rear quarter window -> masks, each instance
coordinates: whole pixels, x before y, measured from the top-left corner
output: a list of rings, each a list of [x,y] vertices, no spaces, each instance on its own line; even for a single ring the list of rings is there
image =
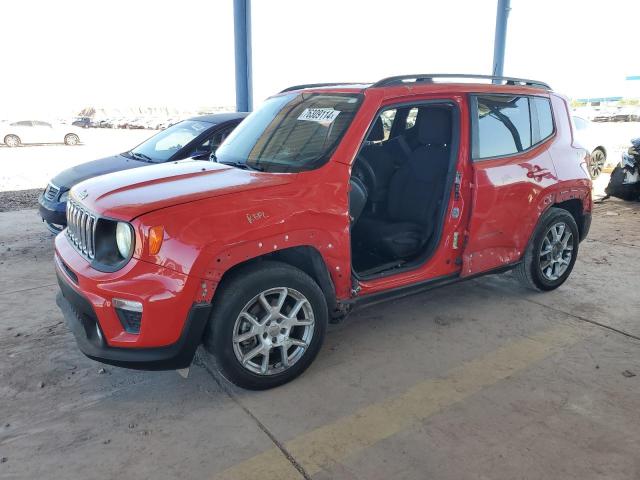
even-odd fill
[[[553,134],[554,129],[553,116],[549,99],[544,97],[503,95],[497,95],[483,96],[479,95],[474,97],[472,109],[475,109],[473,120],[473,159],[478,160],[513,155],[527,150],[540,143]]]

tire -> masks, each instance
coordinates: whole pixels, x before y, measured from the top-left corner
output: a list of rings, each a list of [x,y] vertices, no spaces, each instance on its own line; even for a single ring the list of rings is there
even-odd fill
[[[9,147],[16,147],[20,145],[21,144],[21,140],[20,139],[17,135],[9,134],[4,137],[4,143]]]
[[[64,143],[67,145],[72,146],[77,145],[80,141],[78,135],[74,134],[66,134],[64,138]]]
[[[514,270],[515,275],[524,286],[531,289],[542,291],[549,291],[557,288],[565,282],[571,273],[577,257],[579,244],[579,231],[574,218],[568,211],[558,208],[551,208],[543,214],[531,238],[521,263]],[[570,236],[566,237],[567,229]]]
[[[597,148],[592,152],[589,167],[589,171],[592,181],[598,178],[602,172],[606,161],[606,153],[601,148]]]
[[[257,390],[269,389],[289,382],[304,372],[317,356],[324,339],[328,318],[328,311],[325,297],[316,282],[301,270],[280,262],[263,261],[240,269],[221,285],[215,296],[213,310],[204,338],[204,345],[207,351],[215,356],[223,376],[233,383],[246,389]],[[292,316],[293,307],[299,307]],[[268,312],[265,300],[272,311]],[[287,361],[283,362],[286,351]],[[283,305],[278,308],[279,301]]]

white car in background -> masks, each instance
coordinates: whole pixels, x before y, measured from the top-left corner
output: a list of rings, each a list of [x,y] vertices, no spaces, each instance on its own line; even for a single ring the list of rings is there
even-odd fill
[[[580,144],[590,152],[591,159],[589,167],[589,171],[592,179],[596,179],[603,171],[605,167],[610,171],[614,166],[607,163],[608,154],[613,151],[604,145],[604,136],[599,130],[597,125],[587,119],[573,115],[572,118],[575,128],[576,139],[580,142]]]
[[[0,138],[4,144],[10,147],[16,147],[25,144],[34,144],[63,143],[67,145],[76,145],[80,143],[80,129],[72,125],[38,120],[21,120],[6,122],[0,125]]]

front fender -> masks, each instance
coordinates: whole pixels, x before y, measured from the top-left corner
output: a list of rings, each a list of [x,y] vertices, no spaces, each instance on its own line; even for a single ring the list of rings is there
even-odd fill
[[[201,279],[207,284],[204,298],[211,299],[216,285],[227,271],[237,265],[268,254],[293,247],[309,246],[319,252],[335,286],[337,298],[348,298],[351,286],[350,271],[350,247],[347,182],[342,181],[350,167],[336,163],[331,163],[317,170],[296,174],[295,181],[256,192],[244,192],[182,204],[149,213],[134,220],[138,243],[134,256]],[[149,229],[156,225],[164,225],[164,237],[162,246],[158,255],[149,255],[145,242]]]

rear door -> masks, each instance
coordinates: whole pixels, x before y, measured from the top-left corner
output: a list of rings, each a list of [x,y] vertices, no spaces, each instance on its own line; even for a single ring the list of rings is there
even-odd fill
[[[472,150],[471,155],[474,173],[472,209],[463,258],[462,276],[468,276],[506,266],[520,260],[540,213],[551,200],[545,193],[545,189],[557,181],[556,172],[548,149],[554,140],[555,132],[549,97],[543,96],[473,94],[470,100],[472,132]]]

